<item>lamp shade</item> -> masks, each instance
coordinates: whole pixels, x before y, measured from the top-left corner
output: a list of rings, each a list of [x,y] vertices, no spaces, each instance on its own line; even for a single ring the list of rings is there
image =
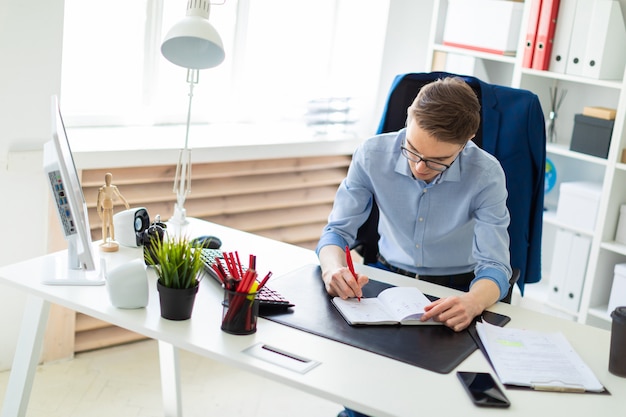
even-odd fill
[[[186,16],[175,24],[166,35],[161,46],[161,52],[166,59],[178,66],[191,69],[203,69],[215,67],[221,63],[225,57],[222,41],[217,31],[208,21],[210,4],[204,0],[189,0],[187,8]]]

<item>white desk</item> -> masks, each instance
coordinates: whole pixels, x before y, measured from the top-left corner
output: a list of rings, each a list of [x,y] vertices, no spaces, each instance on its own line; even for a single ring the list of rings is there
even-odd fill
[[[429,415],[446,415],[481,416],[487,413],[506,413],[510,416],[526,416],[547,414],[588,417],[592,415],[611,416],[626,416],[626,380],[608,373],[609,332],[503,304],[495,306],[492,310],[510,316],[512,320],[509,326],[549,331],[562,331],[612,395],[535,392],[526,390],[505,390],[513,405],[507,411],[483,409],[473,406],[453,372],[444,375],[431,372],[263,319],[259,319],[257,332],[249,336],[233,336],[220,331],[222,291],[213,281],[202,281],[191,320],[181,322],[161,319],[154,276],[150,276],[150,300],[147,308],[134,310],[117,309],[111,306],[105,287],[70,287],[41,285],[40,280],[58,264],[64,265],[66,253],[63,252],[0,268],[0,282],[26,291],[29,295],[19,342],[2,410],[2,417],[25,416],[50,304],[55,303],[156,339],[159,343],[165,417],[182,416],[181,391],[178,372],[178,349],[184,349],[220,362],[226,363],[378,417]],[[270,270],[277,276],[317,260],[313,252],[304,249],[204,222],[192,220],[189,235],[213,234],[223,239],[225,251],[238,250],[242,256],[252,253],[257,255],[259,271]],[[260,342],[321,363],[305,373],[301,373],[249,355],[244,350]],[[442,296],[453,293],[453,290],[358,265],[357,269],[365,269],[372,278],[397,284],[416,285],[426,293]],[[459,370],[492,371],[481,352],[476,351],[459,366]],[[142,254],[140,249],[122,248],[120,252],[106,255],[110,267]]]

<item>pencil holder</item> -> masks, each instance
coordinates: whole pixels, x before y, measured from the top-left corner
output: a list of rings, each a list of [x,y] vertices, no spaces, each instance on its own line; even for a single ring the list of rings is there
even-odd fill
[[[259,303],[256,298],[257,292],[239,292],[225,289],[224,292],[222,320],[221,329],[228,333],[238,335],[245,335],[255,333],[259,307]]]

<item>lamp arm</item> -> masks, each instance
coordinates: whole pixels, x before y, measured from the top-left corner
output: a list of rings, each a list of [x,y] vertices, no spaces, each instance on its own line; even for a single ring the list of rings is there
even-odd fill
[[[193,92],[194,86],[198,83],[199,79],[199,69],[187,69],[187,81],[189,84],[189,98],[187,119],[186,123],[186,127],[185,144],[184,149],[188,149],[188,143],[190,126],[191,114],[191,109],[193,96]]]
[[[189,101],[186,125],[185,142],[184,147],[180,152],[175,177],[173,189],[177,196],[177,206],[174,210],[182,212],[178,216],[180,221],[184,221],[185,214],[184,205],[187,194],[189,194],[191,189],[191,152],[189,148],[189,135],[191,120],[191,108],[193,96],[193,90],[199,79],[199,69],[188,69],[187,74],[187,81],[189,84]]]

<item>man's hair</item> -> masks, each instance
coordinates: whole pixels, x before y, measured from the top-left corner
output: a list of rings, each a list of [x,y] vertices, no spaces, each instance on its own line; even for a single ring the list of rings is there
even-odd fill
[[[472,89],[461,77],[447,77],[432,82],[422,87],[417,96],[407,111],[408,115],[407,125],[412,117],[421,129],[438,140],[443,142],[459,144],[463,145],[475,135],[480,123],[480,102]]]

